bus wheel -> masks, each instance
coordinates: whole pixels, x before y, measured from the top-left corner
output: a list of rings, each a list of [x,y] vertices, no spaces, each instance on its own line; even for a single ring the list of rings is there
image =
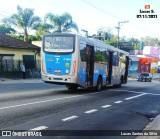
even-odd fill
[[[67,90],[71,90],[74,91],[78,89],[78,86],[73,85],[71,86],[67,86],[69,85],[65,86],[69,89]]]
[[[102,89],[102,78],[100,76],[97,81],[97,83],[96,90],[99,91]]]
[[[121,86],[123,83],[123,76],[121,76],[120,82],[117,86],[117,87],[121,87]]]
[[[116,88],[117,88],[121,87],[123,79],[123,77],[121,77],[119,84],[112,85],[115,87]]]

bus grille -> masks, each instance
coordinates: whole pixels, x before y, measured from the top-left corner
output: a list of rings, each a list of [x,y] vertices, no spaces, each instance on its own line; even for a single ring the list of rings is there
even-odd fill
[[[64,80],[61,78],[53,78],[53,80]]]

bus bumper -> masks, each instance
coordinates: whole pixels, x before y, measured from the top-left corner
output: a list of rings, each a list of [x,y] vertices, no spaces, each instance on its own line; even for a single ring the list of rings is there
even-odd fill
[[[44,75],[42,74],[41,76],[43,81],[47,83],[58,84],[63,85],[67,84],[65,85],[70,84],[76,84],[76,76],[66,75],[59,76],[53,75]]]

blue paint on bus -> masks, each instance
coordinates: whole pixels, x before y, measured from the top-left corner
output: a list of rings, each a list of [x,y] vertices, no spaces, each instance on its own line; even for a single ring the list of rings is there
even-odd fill
[[[71,67],[71,63],[72,57],[71,53],[70,55],[57,55],[49,54],[45,54],[46,70],[48,74],[62,75],[66,75],[70,73]]]
[[[80,68],[79,73],[78,83],[82,85],[83,86],[85,86],[86,82],[86,68]]]

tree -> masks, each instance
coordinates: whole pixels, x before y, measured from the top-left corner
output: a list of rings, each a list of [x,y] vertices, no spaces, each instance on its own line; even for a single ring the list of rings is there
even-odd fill
[[[158,45],[160,44],[160,40],[157,38],[153,38],[149,36],[145,36],[147,37],[141,38],[142,43],[143,41],[145,45],[153,46]]]
[[[37,29],[41,21],[40,17],[36,16],[34,16],[34,10],[29,8],[25,8],[24,11],[18,4],[17,9],[18,13],[17,14],[13,14],[8,18],[4,18],[3,21],[6,25],[7,24],[12,25],[18,29],[22,30],[24,34],[24,41],[28,42],[28,35],[29,31],[36,29]]]
[[[12,34],[16,32],[14,29],[9,26],[1,25],[0,26],[0,34]]]
[[[32,40],[33,41],[41,40],[41,37],[33,35],[28,35],[28,42],[32,44]],[[18,40],[19,40],[23,41],[24,39],[24,35],[10,34],[10,36],[17,39]]]
[[[53,29],[53,26],[49,24],[47,24],[44,20],[44,22],[40,24],[36,31],[36,33],[37,37],[42,38],[42,34],[43,35],[47,33],[50,33],[50,30]]]
[[[74,30],[78,31],[78,27],[76,23],[74,21],[73,23],[72,16],[68,13],[64,13],[61,15],[55,15],[51,13],[48,13],[45,18],[46,21],[48,21],[53,25],[55,33],[56,32],[70,32],[71,30],[72,29],[76,29]]]

